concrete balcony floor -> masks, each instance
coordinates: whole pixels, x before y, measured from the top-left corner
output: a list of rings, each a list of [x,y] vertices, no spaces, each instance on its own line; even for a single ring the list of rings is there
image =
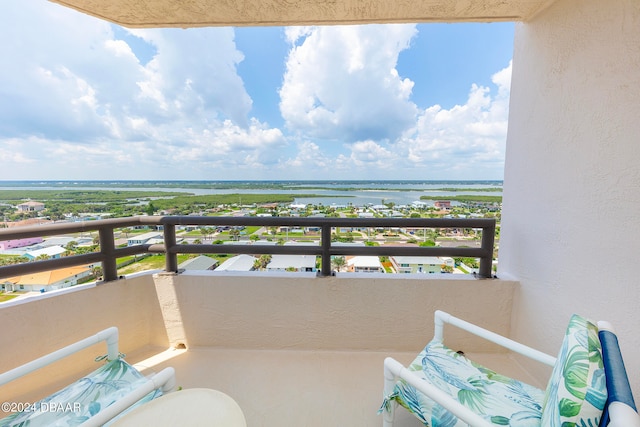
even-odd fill
[[[66,344],[107,326],[116,325],[120,331],[121,350],[127,354],[126,360],[148,375],[170,365],[176,370],[177,385],[183,388],[205,387],[223,391],[235,399],[243,410],[249,426],[379,426],[383,421],[376,413],[382,399],[384,357],[392,356],[407,366],[433,335],[433,310],[441,308],[508,336],[513,282],[494,280],[438,280],[410,277],[391,280],[384,275],[347,276],[318,279],[311,275],[223,276],[210,274],[184,275],[146,275],[67,294],[0,308],[0,321],[4,326],[0,344],[16,343],[24,350],[14,359],[0,361],[0,371],[4,371]],[[44,397],[96,367],[93,358],[105,349],[94,346],[67,363],[60,362],[11,386],[0,387],[0,400],[32,401]],[[464,350],[469,357],[502,373],[544,389],[546,383],[532,378],[511,355],[454,330],[446,329],[445,342],[453,348]],[[399,410],[396,417],[398,426],[422,425],[404,410]],[[55,325],[67,325],[66,330]]]
[[[406,365],[414,359],[416,354],[401,352],[330,351],[248,350],[199,348],[187,350],[169,350],[157,355],[156,359],[168,358],[156,365],[152,364],[154,358],[140,362],[136,367],[154,371],[172,365],[177,371],[177,383],[184,388],[206,387],[222,391],[233,397],[243,409],[248,426],[263,427],[302,426],[350,426],[355,427],[375,426],[383,424],[381,416],[376,414],[382,400],[383,374],[383,361],[386,356],[392,356]],[[474,360],[496,368],[505,373],[544,388],[546,384],[538,384],[508,354],[470,354]],[[396,412],[397,427],[422,426],[420,422],[406,411],[401,409]]]
[[[312,427],[343,426],[363,427],[381,425],[382,417],[376,414],[382,400],[382,368],[384,357],[391,356],[407,366],[417,354],[405,352],[258,350],[244,350],[201,347],[187,350],[175,349],[148,348],[135,351],[125,358],[144,374],[149,375],[171,365],[176,371],[177,385],[183,388],[209,388],[222,391],[234,398],[243,410],[248,426],[263,427],[304,426]],[[467,355],[478,362],[541,388],[546,386],[533,378],[508,354],[484,353],[475,353]],[[27,402],[37,400],[63,387],[77,377],[71,377],[42,389],[38,389],[21,396],[11,398]],[[401,427],[416,427],[422,425],[417,419],[401,408],[396,413],[396,426]]]

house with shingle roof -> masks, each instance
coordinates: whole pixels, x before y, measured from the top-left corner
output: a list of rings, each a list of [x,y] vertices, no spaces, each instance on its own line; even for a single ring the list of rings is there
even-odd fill
[[[30,291],[43,292],[70,287],[77,284],[80,279],[88,277],[93,273],[87,264],[86,266],[69,267],[55,270],[28,274],[0,280],[0,288],[5,291]]]

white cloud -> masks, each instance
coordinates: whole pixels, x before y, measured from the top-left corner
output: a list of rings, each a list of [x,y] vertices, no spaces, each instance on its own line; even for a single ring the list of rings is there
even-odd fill
[[[261,162],[274,162],[278,151],[273,149],[285,143],[281,131],[269,128],[250,116],[252,102],[236,69],[244,56],[235,46],[233,28],[131,30],[131,34],[145,41],[155,56],[145,63],[139,60],[131,46],[115,34],[111,24],[48,2],[26,0],[3,5],[0,15],[0,38],[14,42],[0,44],[0,55],[4,60],[0,72],[0,150],[4,154],[11,147],[21,150],[2,157],[17,162],[33,161],[44,166],[33,172],[5,167],[1,178],[69,178],[73,172],[91,178],[108,178],[115,174],[144,177],[159,176],[162,168],[171,167],[193,177],[198,168],[191,164],[196,159],[216,158],[215,164],[234,163],[220,158],[237,152],[254,166]],[[95,164],[110,160],[114,163],[104,167]],[[78,171],[66,165],[79,164]],[[118,30],[123,35],[127,30]]]
[[[235,45],[233,28],[126,30],[49,2],[26,0],[3,4],[0,11],[0,54],[0,158],[4,160],[0,179],[210,179],[399,178],[416,179],[501,177],[506,134],[511,66],[494,74],[492,87],[471,86],[466,103],[446,109],[436,105],[420,110],[411,99],[414,82],[398,73],[398,58],[417,34],[416,25],[367,25],[351,27],[294,27],[283,30],[289,49],[280,91],[280,109],[287,131],[272,127],[252,116],[252,101],[237,70],[244,57]],[[127,36],[133,35],[143,46],[135,46]]]
[[[282,167],[286,169],[294,168],[299,170],[299,172],[307,170],[326,171],[331,169],[334,161],[322,151],[319,145],[310,141],[305,141],[297,145],[296,157],[284,161]]]
[[[415,25],[367,25],[343,27],[286,28],[287,38],[292,45],[287,59],[283,85],[280,91],[281,100],[280,109],[288,127],[293,131],[317,138],[334,139],[339,141],[394,139],[415,122],[416,107],[409,99],[413,85],[412,81],[399,77],[396,67],[399,53],[408,48],[412,37],[416,34]]]
[[[501,176],[507,130],[508,116],[509,89],[511,73],[511,63],[509,66],[493,75],[492,80],[498,89],[493,94],[490,88],[472,85],[467,102],[463,105],[457,105],[448,110],[435,105],[426,109],[420,113],[415,128],[398,141],[395,146],[398,152],[402,153],[413,169],[424,168],[425,173],[429,173],[450,171],[470,178],[479,178],[485,173],[492,171],[492,176]]]
[[[298,156],[286,163],[301,178],[305,178],[303,165],[307,166],[307,174],[313,175],[315,170],[323,168],[335,179],[372,179],[382,176],[397,179],[493,179],[501,179],[503,171],[504,153],[508,119],[509,90],[511,75],[511,63],[491,77],[495,87],[471,86],[466,103],[447,109],[435,105],[418,112],[411,127],[395,139],[366,139],[342,144],[345,149],[338,153],[333,148],[336,144],[307,142],[299,145]]]

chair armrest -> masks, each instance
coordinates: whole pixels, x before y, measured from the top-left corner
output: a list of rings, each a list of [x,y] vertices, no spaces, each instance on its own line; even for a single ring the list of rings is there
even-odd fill
[[[425,395],[439,404],[461,420],[473,427],[494,427],[494,424],[487,421],[439,389],[410,371],[397,361],[391,357],[387,357],[384,362],[385,372],[385,393],[387,396],[391,394],[398,378],[402,379]]]
[[[95,334],[65,347],[20,366],[4,373],[0,374],[0,386],[5,384],[66,357],[88,347],[103,341],[107,342],[108,360],[113,360],[117,359],[119,355],[118,348],[118,329],[115,327],[110,327]]]
[[[455,317],[438,309],[435,313],[435,330],[434,339],[443,343],[444,327],[444,323],[450,324],[459,328],[510,350],[547,365],[554,366],[556,361],[555,357],[495,333],[488,330]]]
[[[83,427],[97,427],[102,426],[106,423],[122,413],[141,399],[154,390],[162,388],[163,392],[172,391],[175,387],[175,370],[171,367],[167,367],[155,375],[148,377],[147,381],[126,395],[105,408],[80,425]]]

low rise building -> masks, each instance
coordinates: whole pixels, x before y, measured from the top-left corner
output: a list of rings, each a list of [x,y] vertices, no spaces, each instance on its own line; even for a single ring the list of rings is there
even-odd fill
[[[271,261],[266,268],[267,271],[288,271],[309,272],[313,272],[317,271],[316,262],[316,257],[311,255],[279,255],[273,255]]]
[[[142,234],[135,235],[127,239],[127,245],[130,246],[146,244],[159,243],[163,242],[163,233],[159,232],[150,232]]]
[[[60,258],[62,254],[66,252],[65,248],[55,245],[57,246],[51,246],[31,251],[25,253],[25,256],[30,259],[36,259],[40,257],[47,257],[53,259]]]
[[[10,292],[13,291],[25,291],[45,292],[69,287],[77,284],[80,279],[91,276],[92,272],[90,266],[81,266],[77,267],[71,267],[49,271],[35,273],[4,279],[0,281],[0,288],[4,291]]]
[[[375,273],[384,272],[382,265],[378,256],[354,256],[352,257],[348,257],[346,261],[347,261],[348,271],[353,272]]]
[[[193,270],[213,270],[218,263],[216,259],[206,256],[202,255],[197,257],[187,260],[181,263],[178,267],[179,269],[188,271]]]
[[[17,248],[25,247],[38,244],[43,242],[43,237],[33,237],[29,238],[18,239],[12,240],[0,241],[0,250],[4,251],[7,250]]]
[[[20,212],[37,212],[41,211],[45,209],[45,204],[40,202],[32,201],[28,201],[17,205],[16,209]]]
[[[216,268],[215,267],[215,271],[243,271],[245,272],[254,270],[254,266],[256,258],[250,255],[242,254],[233,257],[225,261]]]
[[[447,260],[438,257],[404,256],[393,256],[389,258],[395,270],[399,273],[424,273],[428,274],[437,273],[441,273],[443,265],[453,264],[453,260],[451,258],[445,259]]]

